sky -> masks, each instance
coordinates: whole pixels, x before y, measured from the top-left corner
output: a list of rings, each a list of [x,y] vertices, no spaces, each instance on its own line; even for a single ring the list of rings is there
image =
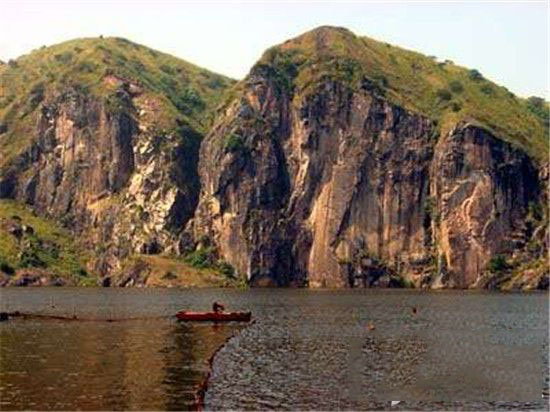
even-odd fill
[[[265,49],[321,25],[345,26],[355,33],[438,57],[439,60],[449,59],[460,65],[477,69],[487,77],[523,97],[534,95],[550,98],[549,85],[549,5],[548,1],[398,1],[375,2],[371,1],[206,1],[197,2],[177,1],[56,1],[0,0],[0,59],[5,61],[17,57],[43,45],[49,45],[78,37],[119,36],[171,54],[208,69],[238,79],[243,78]]]

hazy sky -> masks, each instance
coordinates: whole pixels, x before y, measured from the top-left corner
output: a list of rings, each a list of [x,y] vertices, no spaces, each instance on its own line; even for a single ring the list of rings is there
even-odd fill
[[[238,79],[243,77],[266,48],[320,25],[345,26],[356,33],[415,50],[479,70],[486,76],[522,96],[536,95],[549,97],[548,57],[549,49],[549,6],[547,1],[497,2],[434,2],[302,1],[226,2],[142,1],[22,1],[0,0],[0,59],[5,60],[16,57],[42,45],[49,45],[76,37],[104,36],[119,36],[177,56],[206,68]]]

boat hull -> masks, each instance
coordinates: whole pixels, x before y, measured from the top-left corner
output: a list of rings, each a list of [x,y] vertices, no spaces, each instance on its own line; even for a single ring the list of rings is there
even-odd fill
[[[218,313],[214,312],[201,312],[181,311],[176,314],[177,320],[190,321],[210,321],[219,322],[240,321],[247,322],[251,320],[251,312],[222,312]]]

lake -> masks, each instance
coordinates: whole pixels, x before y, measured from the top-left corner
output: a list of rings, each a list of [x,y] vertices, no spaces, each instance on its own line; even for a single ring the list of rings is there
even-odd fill
[[[548,293],[487,293],[466,291],[364,290],[255,289],[247,290],[213,289],[21,288],[5,288],[0,291],[0,310],[29,312],[121,321],[12,320],[0,323],[0,409],[82,410],[184,410],[193,408],[197,388],[209,371],[209,359],[216,351],[205,399],[205,409],[290,410],[455,409],[548,409]],[[250,325],[230,324],[193,324],[177,322],[171,315],[182,309],[208,310],[213,300],[221,300],[229,310],[251,310],[256,321]],[[402,401],[391,407],[390,401]]]

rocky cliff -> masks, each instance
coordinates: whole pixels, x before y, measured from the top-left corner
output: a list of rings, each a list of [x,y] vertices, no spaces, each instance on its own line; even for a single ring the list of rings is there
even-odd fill
[[[29,204],[38,213],[63,223],[93,255],[87,268],[106,282],[123,285],[152,284],[153,263],[180,270],[183,263],[246,279],[251,285],[334,287],[410,286],[438,288],[497,287],[524,288],[548,287],[545,253],[548,249],[545,121],[529,110],[528,103],[484,79],[479,73],[354,35],[345,29],[322,27],[267,51],[247,77],[226,94],[231,81],[180,62],[168,61],[126,41],[102,39],[90,46],[97,54],[125,65],[96,69],[93,86],[86,84],[86,76],[50,87],[32,87],[18,98],[5,99],[0,123],[6,128],[0,138],[0,196]],[[24,60],[0,73],[3,81],[29,63]],[[148,54],[141,62],[146,71],[132,72],[137,58]],[[105,52],[105,42],[116,51]],[[185,259],[168,264],[164,259]],[[3,90],[14,90],[5,81]]]
[[[2,184],[2,195],[23,200],[34,207],[37,212],[60,220],[78,234],[84,234],[85,241],[91,247],[98,247],[97,254],[102,256],[95,269],[105,275],[117,266],[119,260],[131,253],[157,253],[170,247],[173,233],[177,233],[192,213],[197,200],[197,186],[196,165],[199,134],[183,124],[177,132],[164,134],[147,133],[145,125],[151,100],[134,96],[122,86],[109,98],[117,102],[102,102],[75,89],[66,90],[52,101],[42,104],[36,126],[36,138],[30,148],[15,160],[5,174]]]
[[[269,79],[252,75],[246,97],[227,109],[226,117],[208,137],[202,147],[199,171],[203,185],[198,211],[193,223],[196,238],[206,237],[216,244],[222,254],[255,284],[308,284],[313,287],[369,286],[381,282],[399,282],[393,277],[403,277],[417,285],[468,287],[476,282],[495,254],[512,252],[517,246],[515,236],[524,242],[529,238],[522,231],[530,202],[538,200],[539,183],[536,169],[528,157],[483,129],[469,124],[459,124],[446,135],[438,137],[433,122],[376,97],[363,88],[354,92],[333,81],[323,82],[299,103],[277,93]],[[258,120],[267,117],[275,121],[257,127]],[[239,147],[228,146],[232,139],[239,139]]]
[[[111,275],[119,273],[117,283],[126,284],[139,274],[132,267],[120,274],[125,265],[135,255],[163,254],[176,255],[179,234],[193,213],[198,200],[199,184],[197,172],[198,150],[210,110],[209,99],[217,101],[231,81],[173,58],[164,57],[159,53],[120,39],[91,39],[65,44],[62,53],[40,49],[41,56],[30,56],[2,75],[4,95],[15,96],[8,101],[4,116],[5,132],[0,142],[2,150],[0,181],[0,197],[16,199],[31,206],[38,213],[58,221],[73,232],[83,246],[93,252],[94,258],[90,259],[88,270],[110,283]],[[34,86],[28,96],[23,88],[19,97],[16,93],[18,84],[9,81],[30,75],[29,60],[54,60],[64,53],[77,53],[71,66],[104,59],[93,68],[94,82],[90,84],[87,71],[71,74],[71,81]],[[136,64],[143,69],[138,75],[105,59],[113,55],[124,62],[142,58]],[[173,85],[178,92],[172,96],[162,89],[165,82]],[[33,97],[33,90],[39,90],[40,98],[29,108],[28,103]],[[25,143],[13,151],[17,138]],[[21,124],[27,128],[21,133]]]
[[[241,95],[229,105],[202,145],[199,164],[202,189],[197,213],[189,228],[195,239],[204,239],[215,244],[221,254],[255,285],[308,285],[312,287],[342,287],[413,284],[418,287],[471,287],[479,284],[495,256],[510,256],[525,246],[534,231],[525,224],[530,207],[541,202],[541,185],[535,163],[524,151],[494,136],[487,128],[475,123],[459,121],[445,130],[432,119],[413,110],[407,110],[387,97],[379,83],[352,64],[334,70],[334,43],[354,36],[344,30],[322,28],[267,53],[243,83]],[[304,43],[314,43],[315,55],[304,60]]]

